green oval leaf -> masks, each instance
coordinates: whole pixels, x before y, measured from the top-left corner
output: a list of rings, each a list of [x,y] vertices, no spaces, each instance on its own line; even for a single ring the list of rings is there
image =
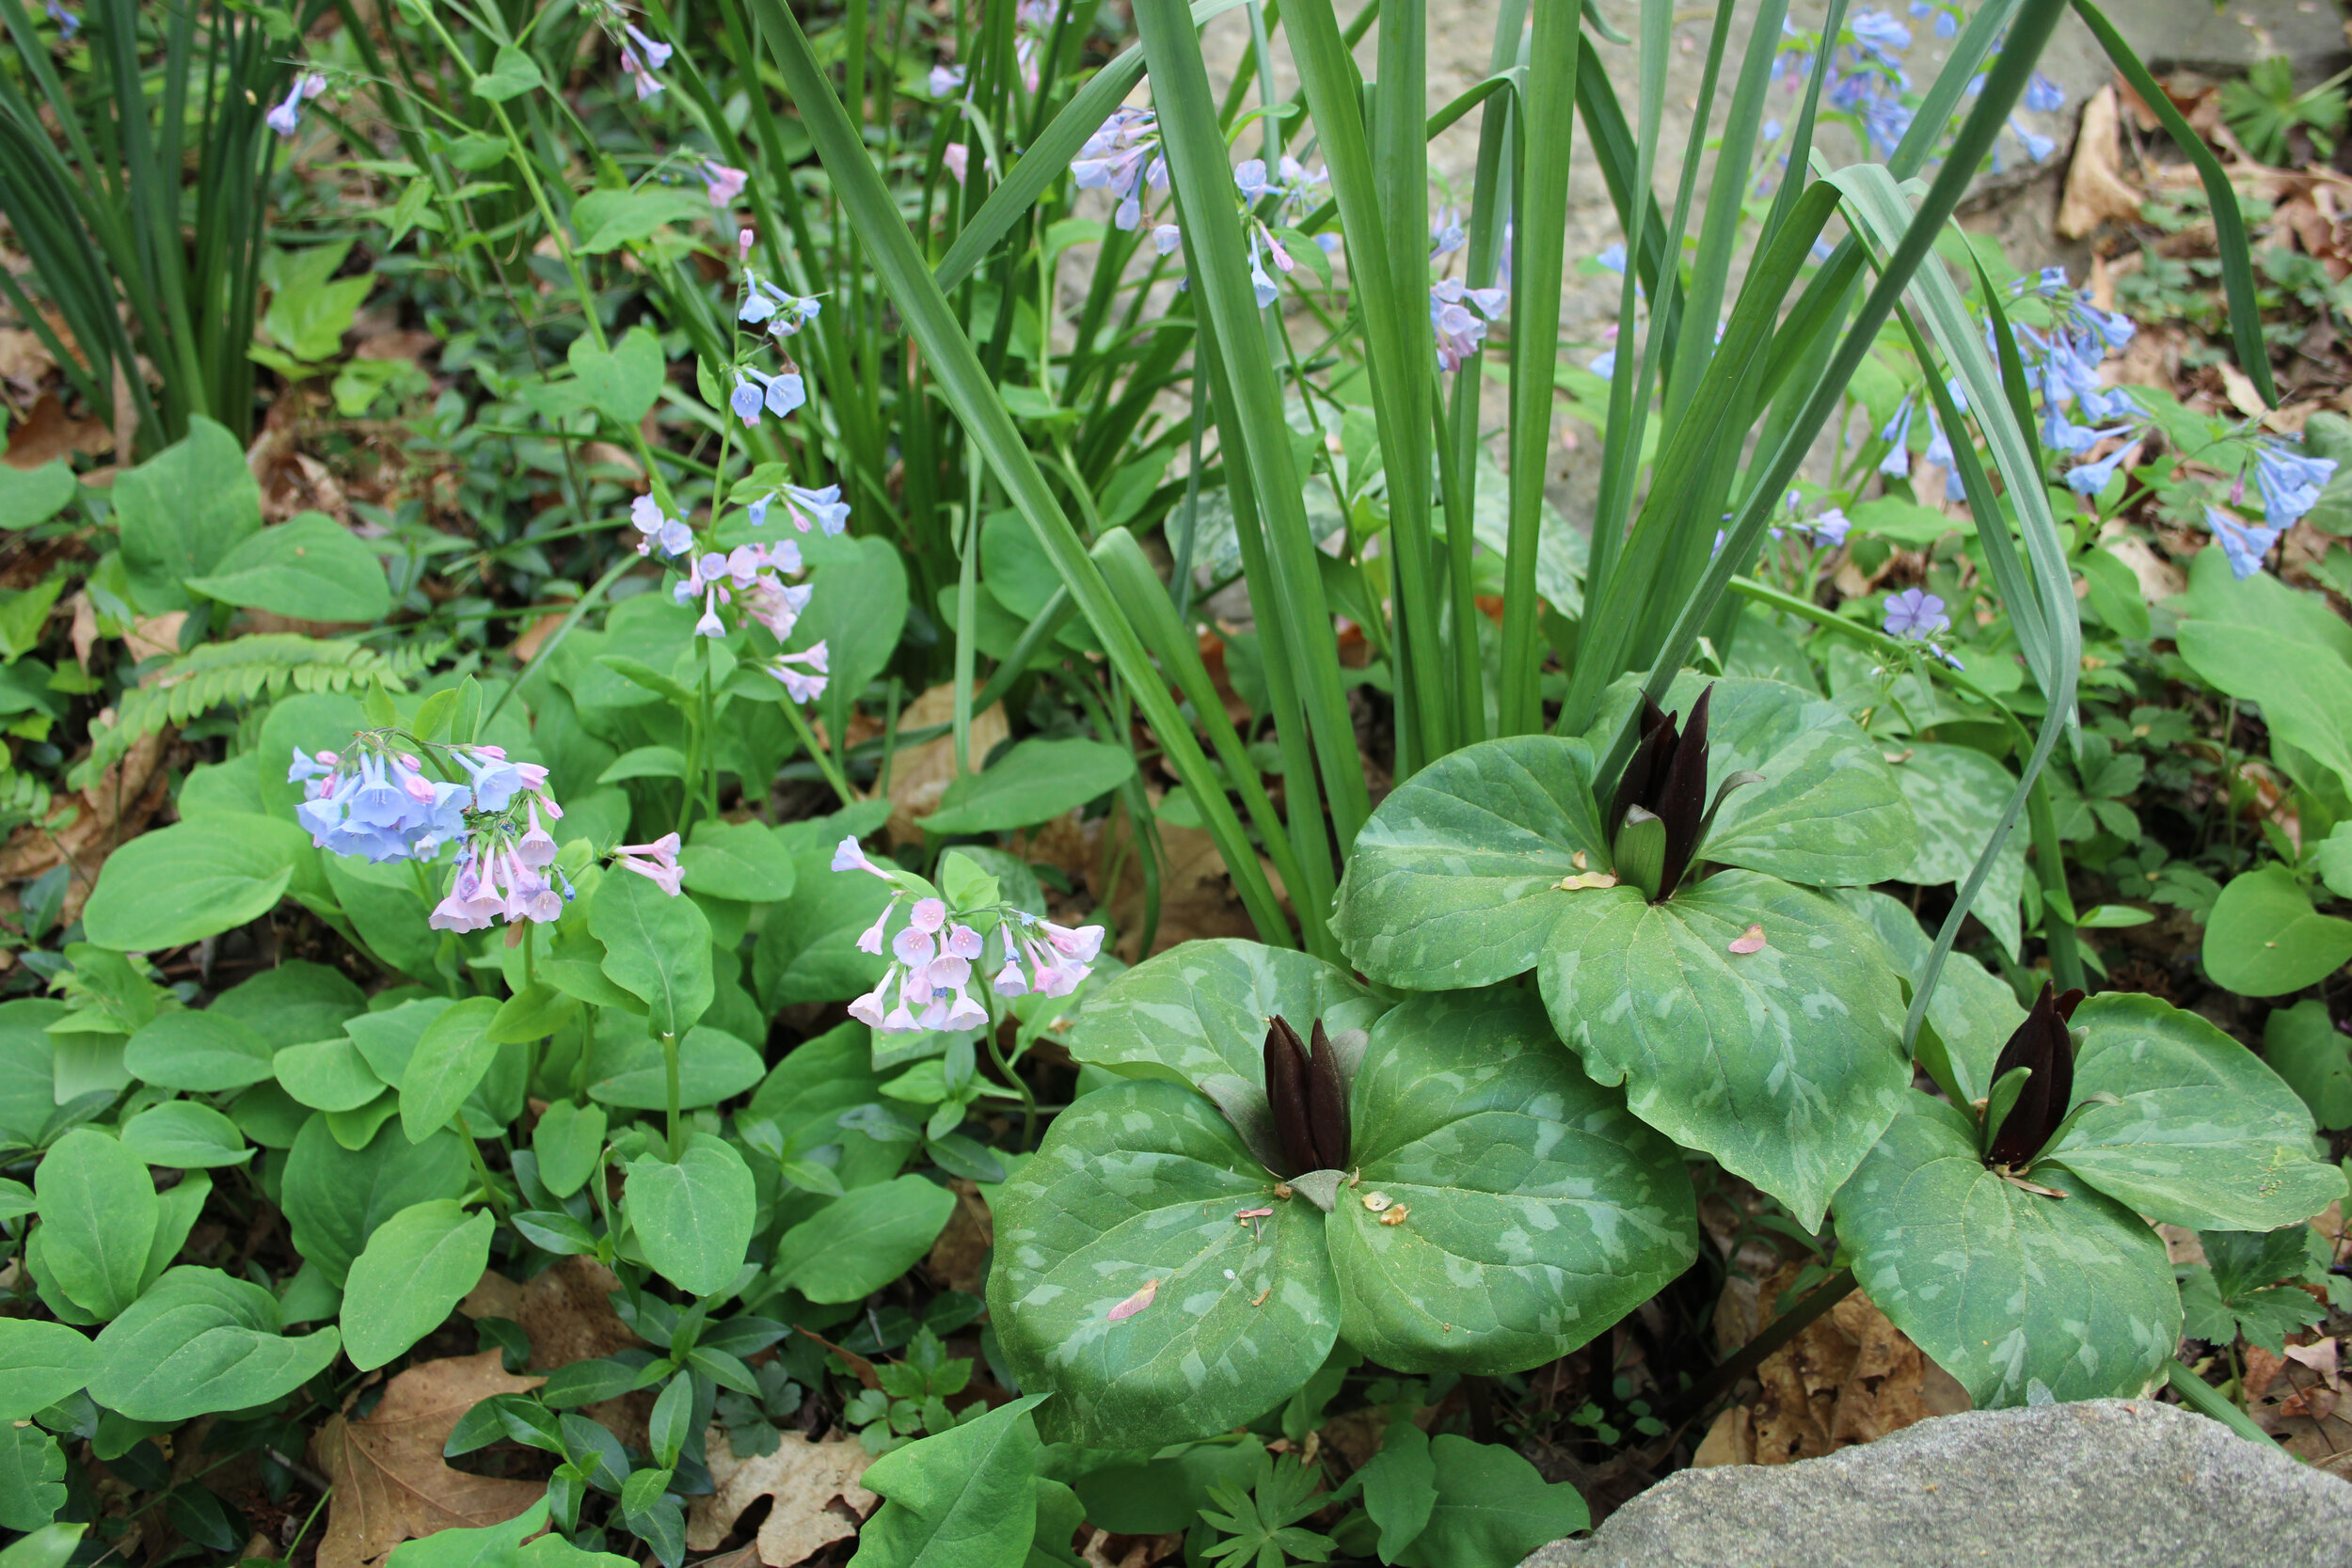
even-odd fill
[[[275,1053],[274,1064],[278,1082],[298,1102],[321,1111],[338,1112],[354,1110],[373,1101],[387,1085],[349,1037],[337,1037],[286,1048]]]
[[[2032,1180],[2068,1195],[2061,1199],[2026,1192],[1984,1167],[1969,1119],[1952,1107],[1915,1092],[1835,1201],[1838,1236],[1853,1253],[1856,1280],[1891,1321],[1967,1388],[1978,1408],[2020,1404],[2043,1396],[2060,1401],[2140,1395],[2146,1391],[2176,1350],[2182,1321],[2180,1298],[2162,1240],[2139,1217],[2060,1166],[2037,1164]]]
[[[2352,921],[2318,913],[2302,886],[2285,866],[2270,865],[2237,876],[2223,888],[2207,919],[2202,953],[2204,965],[2215,983],[2245,995],[2280,997],[2321,981],[2352,959]]]
[[[1085,739],[1054,740],[1031,739],[1020,741],[983,772],[963,775],[948,784],[938,811],[918,822],[925,831],[945,835],[1003,832],[1044,822],[1117,788],[1135,773],[1134,758],[1128,749]]]
[[[2122,1102],[2087,1109],[2051,1156],[2138,1213],[2198,1229],[2268,1230],[2301,1222],[2345,1194],[2343,1171],[2313,1157],[2315,1132],[2309,1109],[2286,1084],[2245,1047],[2203,1019],[2143,995],[2117,992],[2094,997],[2078,1006],[2072,1024],[2086,1033],[2075,1062],[2075,1103],[2105,1091]]]
[[[421,1143],[446,1126],[480,1083],[498,1055],[501,1045],[487,1031],[501,1006],[495,998],[477,996],[451,1006],[424,1028],[405,1069],[400,1094],[403,1131],[411,1143]]]
[[[1057,1393],[1047,1408],[1050,1436],[1101,1447],[1151,1447],[1225,1432],[1280,1402],[1321,1368],[1336,1338],[1342,1307],[1324,1243],[1325,1215],[1303,1196],[1275,1197],[1276,1180],[1252,1158],[1216,1110],[1193,1091],[1168,1082],[1121,1083],[1089,1095],[1057,1118],[1038,1153],[999,1190],[988,1299],[1001,1346],[1023,1387]],[[1253,1224],[1235,1215],[1264,1207],[1276,1212]]]
[[[696,1025],[678,1041],[680,1108],[692,1109],[716,1104],[746,1090],[760,1081],[766,1067],[757,1052],[733,1036],[707,1025]],[[626,1067],[588,1085],[591,1098],[602,1103],[641,1110],[665,1109],[667,1102],[667,1069],[660,1042],[644,1037],[632,1018],[625,1024],[633,1037]]]
[[[89,941],[123,952],[149,952],[199,940],[243,925],[273,909],[293,880],[297,858],[311,853],[309,836],[292,822],[243,813],[200,817],[140,834],[108,855],[83,916]]]
[[[390,1361],[443,1323],[459,1300],[482,1279],[496,1222],[487,1211],[469,1216],[456,1201],[440,1199],[414,1205],[398,1212],[377,1228],[349,1270],[341,1322],[345,1352],[360,1370],[371,1370]]]
[[[1899,1049],[1903,1015],[1899,988],[1872,932],[1831,899],[1751,871],[1729,869],[1653,906],[1625,887],[1579,893],[1555,929],[1539,969],[1541,990],[1554,1023],[1597,1082],[1625,1084],[1631,1112],[1678,1143],[1704,1150],[1787,1205],[1802,1226],[1816,1227],[1831,1197],[1899,1110],[1911,1070]],[[1751,925],[1762,926],[1767,945],[1752,954],[1728,950]]]
[[[131,1036],[125,1047],[124,1065],[135,1077],[156,1087],[193,1092],[215,1093],[240,1088],[273,1078],[275,1071],[271,1044],[258,1033],[233,1016],[215,1009],[164,1011]]]
[[[244,1164],[253,1153],[231,1119],[211,1106],[189,1101],[171,1101],[149,1107],[120,1126],[120,1142],[135,1156],[149,1164],[183,1169],[213,1167]]]
[[[540,1181],[557,1197],[567,1197],[586,1183],[603,1151],[607,1117],[601,1105],[580,1106],[568,1101],[560,1101],[549,1106],[532,1131],[532,1148],[538,1161]]]
[[[586,333],[575,339],[566,355],[588,403],[624,431],[635,428],[652,408],[660,392],[666,369],[657,337],[641,325],[626,332],[610,351],[598,348]],[[502,65],[508,51],[501,51],[500,59]]]
[[[373,1231],[393,1213],[422,1201],[461,1196],[472,1183],[471,1164],[461,1141],[446,1131],[414,1146],[389,1122],[380,1127],[362,1150],[345,1149],[333,1135],[324,1115],[312,1115],[294,1137],[281,1180],[281,1206],[287,1216],[295,1251],[340,1288]]]
[[[604,876],[589,905],[589,929],[605,948],[603,974],[647,1005],[650,1025],[656,1034],[681,1036],[697,1021],[715,996],[708,920],[692,899],[666,895],[646,877],[617,870]]]
[[[114,1138],[86,1127],[65,1133],[43,1158],[35,1177],[42,1271],[73,1303],[99,1320],[113,1318],[137,1299],[163,1210],[144,1162]]]
[[[789,897],[797,881],[794,861],[770,828],[759,822],[732,823],[707,820],[694,825],[692,839],[680,857],[686,887],[698,894],[747,902],[771,902]]]
[[[183,1266],[167,1271],[151,1290],[101,1334],[96,1345],[103,1363],[88,1386],[97,1402],[136,1421],[175,1422],[213,1412],[245,1410],[275,1402],[331,1364],[341,1344],[336,1328],[299,1337],[284,1336],[276,1300],[262,1287],[211,1269]]]
[[[1538,1000],[1518,990],[1414,997],[1376,1021],[1352,1090],[1358,1180],[1343,1185],[1326,1227],[1348,1344],[1398,1371],[1513,1372],[1565,1354],[1594,1338],[1684,1271],[1696,1254],[1695,1197],[1677,1149],[1626,1111],[1621,1095],[1592,1084],[1556,1037]]]
[[[1581,852],[1592,870],[1609,865],[1588,783],[1593,760],[1581,742],[1521,736],[1462,748],[1423,768],[1391,792],[1360,830],[1339,893],[1332,927],[1351,962],[1378,983],[1420,990],[1485,986],[1533,969],[1570,895],[1555,885],[1580,870],[1573,857]]]
[[[1073,1055],[1083,1061],[1110,1066],[1127,1075],[1162,1077],[1195,1085],[1215,1075],[1232,1074],[1256,1086],[1263,1084],[1263,1040],[1271,1016],[1281,1013],[1303,1032],[1319,1016],[1331,1033],[1370,1026],[1384,1006],[1343,971],[1310,955],[1233,938],[1186,942],[1119,974],[1086,1005],[1068,1036]]]
[[[43,1321],[10,1318],[0,1320],[0,1420],[22,1421],[86,1386],[102,1360],[91,1338],[71,1326]]]
[[[948,1189],[918,1176],[909,1175],[850,1191],[785,1232],[777,1243],[771,1277],[779,1288],[789,1285],[812,1301],[828,1304],[857,1301],[892,1281],[929,1253],[955,1210],[955,1196]]]
[[[697,1132],[677,1163],[649,1155],[630,1162],[625,1180],[625,1201],[639,1246],[655,1271],[688,1292],[699,1295],[715,1291],[733,1281],[747,1254],[756,1214],[756,1193],[752,1174],[737,1150],[717,1137]]]
[[[221,602],[312,621],[372,623],[389,613],[392,602],[383,561],[345,527],[323,514],[310,511],[246,538],[225,555],[209,575],[185,578],[186,588]]]

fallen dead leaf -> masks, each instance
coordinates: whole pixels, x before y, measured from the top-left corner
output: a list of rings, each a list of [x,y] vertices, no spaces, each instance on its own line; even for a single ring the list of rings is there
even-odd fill
[[[492,1270],[458,1303],[458,1310],[469,1318],[502,1317],[519,1324],[532,1341],[532,1367],[548,1371],[578,1360],[601,1358],[641,1342],[612,1307],[608,1297],[620,1287],[617,1275],[590,1258],[569,1257],[561,1259],[527,1283],[519,1285]]]
[[[175,610],[163,615],[135,620],[124,639],[125,647],[135,660],[144,660],[151,657],[176,656],[180,651],[180,641],[188,612]]]
[[[978,1295],[985,1282],[987,1261],[993,1243],[993,1218],[975,1183],[961,1177],[948,1181],[957,1197],[957,1205],[929,1255],[926,1267],[932,1275],[953,1289]]]
[[[797,1432],[785,1432],[774,1453],[738,1460],[722,1430],[713,1426],[706,1436],[706,1458],[715,1487],[713,1494],[691,1500],[685,1539],[690,1551],[711,1551],[723,1542],[741,1514],[761,1497],[772,1497],[772,1507],[760,1524],[754,1543],[759,1561],[769,1568],[792,1568],[829,1544],[855,1535],[859,1523],[880,1500],[857,1481],[873,1458],[856,1442],[813,1443]],[[847,1505],[847,1513],[834,1509],[835,1502]]]
[[[642,1342],[612,1308],[608,1298],[620,1287],[616,1275],[592,1259],[570,1256],[520,1285],[490,1269],[457,1307],[469,1318],[501,1317],[522,1327],[532,1345],[531,1369],[546,1372],[579,1360],[601,1358]],[[641,1391],[583,1406],[580,1413],[607,1426],[624,1442],[644,1446],[653,1395]]]
[[[954,737],[952,732],[918,746],[899,748],[893,755],[889,795],[893,810],[886,828],[893,845],[922,842],[923,833],[914,819],[936,811],[949,783],[956,777]],[[901,711],[899,721],[902,732],[953,721],[954,686],[946,682],[925,691]],[[1010,732],[1001,702],[973,716],[968,745],[970,758],[976,768]]]
[[[2066,239],[2083,239],[2106,221],[2131,222],[2139,215],[2141,195],[2122,177],[2118,99],[2114,87],[2105,87],[2086,103],[2056,222],[2057,232]]]
[[[61,401],[54,392],[37,401],[29,414],[10,430],[4,460],[18,470],[39,467],[55,459],[77,453],[94,455],[113,451],[113,437],[103,420],[72,420],[66,415]]]
[[[536,619],[509,647],[508,652],[518,664],[526,664],[536,656],[540,648],[561,625],[569,612],[568,609],[550,611]]]
[[[108,853],[143,829],[167,800],[169,778],[160,766],[171,731],[167,729],[138,740],[87,790],[58,796],[44,823],[21,826],[0,847],[0,882],[21,880],[40,876],[71,857],[75,870],[70,878],[60,919],[69,923],[78,918]]]
[[[311,1441],[312,1456],[333,1486],[327,1528],[316,1552],[319,1568],[354,1568],[380,1562],[401,1543],[450,1528],[481,1528],[509,1520],[540,1499],[544,1483],[481,1477],[453,1469],[443,1462],[441,1449],[457,1419],[482,1399],[535,1388],[544,1379],[504,1373],[500,1351],[491,1350],[470,1356],[435,1360],[412,1367],[391,1380],[374,1412],[361,1419],[331,1417]]]
[[[55,360],[38,336],[30,331],[18,328],[0,328],[0,379],[13,383],[28,393],[37,388],[49,372],[56,368]]]
[[[1165,857],[1161,869],[1159,922],[1152,938],[1153,954],[1186,941],[1223,937],[1254,938],[1256,928],[1235,894],[1216,842],[1205,830],[1182,828],[1161,821],[1158,832]],[[1135,950],[1142,936],[1144,881],[1138,856],[1131,849],[1119,860],[1119,882],[1107,898],[1119,934],[1119,955],[1132,964],[1151,955]],[[1113,847],[1129,840],[1129,819],[1123,808],[1113,814],[1098,841],[1101,863],[1089,872],[1089,881],[1100,897],[1114,852]]]
[[[1821,1455],[1902,1429],[1931,1415],[1947,1414],[1971,1407],[1965,1390],[1910,1342],[1857,1289],[1763,1362],[1755,1374],[1761,1390],[1754,1400],[1722,1412],[1703,1440],[1692,1464],[1780,1464]],[[1727,1291],[1715,1322],[1726,1354],[1771,1323],[1771,1307],[1797,1277],[1793,1262],[1754,1287],[1754,1294]]]

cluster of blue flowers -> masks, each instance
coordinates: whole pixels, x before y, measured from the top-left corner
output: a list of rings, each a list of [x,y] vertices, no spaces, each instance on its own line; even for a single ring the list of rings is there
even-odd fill
[[[1451,373],[1476,352],[1491,324],[1502,320],[1510,302],[1508,286],[1471,288],[1463,279],[1440,276],[1430,285],[1430,320],[1440,369]],[[1447,258],[1465,249],[1467,236],[1454,210],[1445,209],[1433,229],[1430,261],[1433,271],[1443,272]]]
[[[2211,504],[2204,508],[2204,520],[2238,579],[2246,579],[2260,570],[2265,558],[2280,537],[2315,505],[2338,466],[2334,460],[2307,455],[2280,437],[2260,436],[2250,439],[2250,466],[2264,507],[2264,522],[2256,525]],[[2246,483],[2246,470],[2241,468],[2232,503],[2241,505]]]
[[[1914,87],[1903,59],[1914,45],[1914,31],[1889,10],[1857,12],[1847,24],[1847,40],[1827,50],[1828,79],[1822,95],[1830,109],[1851,118],[1869,157],[1885,159],[1911,130],[1915,112],[1907,100]],[[1784,85],[1791,93],[1799,89],[1812,68],[1814,43],[1786,20],[1782,27],[1789,41],[1783,46],[1781,67]],[[1931,23],[1936,38],[1946,41],[1957,37],[1963,8],[1947,0],[1911,0],[1906,9],[1913,20]],[[2024,110],[2037,114],[2051,114],[2064,107],[2064,94],[2050,78],[2035,72],[2024,97]],[[2012,114],[2007,125],[2031,162],[2042,163],[2054,154],[2058,143]],[[1766,143],[1778,139],[1778,122],[1767,122]],[[1997,144],[1994,155],[1996,170],[2004,160]],[[1970,86],[1971,96],[1981,88],[1981,74]]]
[[[745,363],[738,363],[729,398],[730,410],[748,427],[756,425],[764,413],[781,419],[790,415],[807,402],[805,381],[796,362],[779,348],[781,370],[771,373]],[[816,296],[797,296],[764,280],[746,263],[737,318],[745,325],[761,325],[779,342],[795,335],[821,313],[821,300]],[[743,230],[739,238],[739,253],[747,259],[754,240],[753,230]]]

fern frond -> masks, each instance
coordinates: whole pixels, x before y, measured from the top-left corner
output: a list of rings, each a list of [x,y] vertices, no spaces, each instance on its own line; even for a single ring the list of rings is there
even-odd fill
[[[350,640],[318,640],[289,633],[265,633],[199,646],[173,660],[154,680],[121,694],[114,725],[92,729],[90,755],[74,768],[68,782],[84,788],[141,738],[224,705],[239,706],[292,689],[300,692],[344,691],[378,677],[391,690],[402,690],[447,647],[445,643],[411,645],[385,653]]]

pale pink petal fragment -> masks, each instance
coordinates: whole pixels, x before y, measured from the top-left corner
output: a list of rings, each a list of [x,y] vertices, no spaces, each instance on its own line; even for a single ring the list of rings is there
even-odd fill
[[[1768,943],[1762,925],[1751,924],[1740,936],[1732,940],[1728,944],[1728,951],[1738,955],[1749,955],[1763,950]]]
[[[1120,1322],[1137,1315],[1152,1304],[1159,1282],[1155,1277],[1148,1281],[1133,1294],[1111,1307],[1107,1315],[1110,1322]]]

